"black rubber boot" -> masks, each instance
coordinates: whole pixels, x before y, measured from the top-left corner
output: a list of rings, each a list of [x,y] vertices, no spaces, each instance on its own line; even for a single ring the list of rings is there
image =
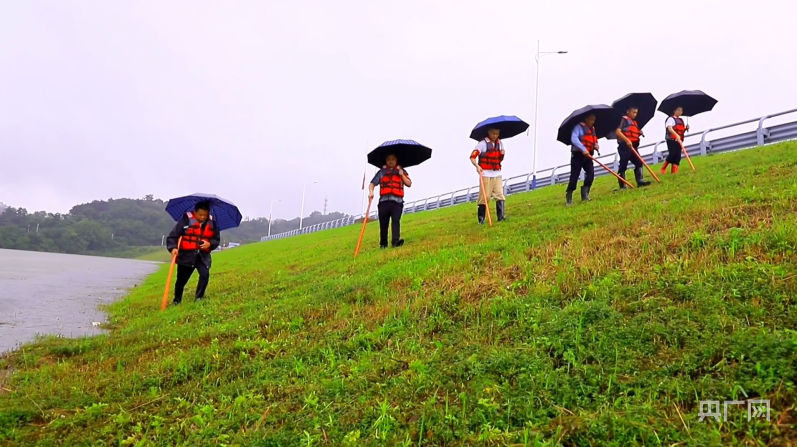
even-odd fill
[[[486,216],[486,205],[478,205],[478,213],[477,211],[478,219],[478,223],[483,226]]]
[[[581,188],[581,195],[582,201],[591,201],[590,197],[589,196],[589,192],[591,187],[587,187],[583,186]]]
[[[643,177],[643,172],[641,167],[639,167],[634,169],[635,179],[638,187],[642,187],[647,186],[651,184],[649,181],[645,181]]]
[[[500,200],[502,201],[496,201],[496,209],[497,219],[498,221],[502,221],[506,220],[505,213],[504,214],[505,209],[504,205],[506,201]]]
[[[619,189],[623,190],[628,188],[626,184],[621,180],[618,179],[619,187]],[[618,172],[618,174],[622,179],[626,179],[625,172]]]
[[[567,206],[572,205],[572,199],[573,191],[566,191],[566,204]]]

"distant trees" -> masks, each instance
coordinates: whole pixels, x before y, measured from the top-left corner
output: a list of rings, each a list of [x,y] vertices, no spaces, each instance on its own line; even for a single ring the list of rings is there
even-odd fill
[[[162,239],[173,227],[175,221],[164,211],[165,202],[149,194],[142,199],[110,199],[106,201],[95,201],[73,207],[67,214],[40,212],[30,213],[24,208],[7,207],[0,214],[0,248],[79,254],[102,254],[127,250],[133,248],[161,245]],[[238,228],[222,231],[222,239],[227,242],[247,243],[257,241],[268,233],[268,219],[264,218],[247,219]],[[332,213],[325,215],[319,212],[314,212],[303,220],[304,227],[348,217],[341,213]],[[274,219],[270,233],[275,234],[299,228],[299,217],[291,220]]]

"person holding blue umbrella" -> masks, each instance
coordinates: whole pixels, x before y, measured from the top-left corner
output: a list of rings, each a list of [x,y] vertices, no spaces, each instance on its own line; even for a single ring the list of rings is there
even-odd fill
[[[173,257],[173,264],[177,264],[177,276],[175,285],[173,305],[180,305],[185,286],[196,269],[200,277],[195,294],[195,301],[202,301],[209,282],[210,270],[212,262],[211,253],[220,245],[220,232],[224,229],[238,227],[243,217],[234,204],[215,195],[203,194],[194,194],[189,196],[172,199],[167,203],[166,210],[177,222],[166,239],[166,247]]]
[[[506,220],[505,211],[505,198],[503,190],[502,165],[505,155],[505,148],[500,138],[506,139],[511,138],[527,130],[529,125],[516,116],[502,116],[489,118],[477,124],[470,134],[470,138],[478,141],[477,145],[471,153],[470,160],[480,176],[480,185],[477,214],[478,224],[483,224],[488,212],[488,202],[490,198],[496,201],[496,213],[498,222]]]

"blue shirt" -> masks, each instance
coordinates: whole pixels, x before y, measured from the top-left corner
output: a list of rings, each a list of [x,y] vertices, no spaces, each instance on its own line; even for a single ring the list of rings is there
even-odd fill
[[[581,124],[577,124],[574,128],[571,134],[571,152],[576,152],[580,151],[583,153],[587,153],[586,147],[582,144],[580,140],[585,134],[583,126]]]

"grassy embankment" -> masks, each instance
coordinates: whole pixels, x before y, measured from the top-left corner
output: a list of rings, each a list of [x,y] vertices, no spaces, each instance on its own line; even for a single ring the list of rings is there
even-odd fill
[[[23,445],[358,445],[729,445],[733,443],[781,445],[797,441],[794,413],[797,360],[796,280],[797,143],[695,159],[696,173],[684,162],[681,172],[645,189],[613,193],[614,178],[600,178],[593,189],[593,202],[564,208],[562,185],[508,198],[509,221],[491,228],[475,226],[475,204],[404,217],[405,248],[379,251],[375,225],[369,225],[360,258],[352,260],[359,226],[237,248],[217,255],[207,302],[158,311],[166,266],[123,301],[110,306],[112,334],[84,340],[42,340],[0,362],[17,371],[0,389],[0,440]],[[771,418],[748,420],[745,405],[728,407],[728,422],[698,421],[699,400],[743,400],[760,396],[771,400]]]

